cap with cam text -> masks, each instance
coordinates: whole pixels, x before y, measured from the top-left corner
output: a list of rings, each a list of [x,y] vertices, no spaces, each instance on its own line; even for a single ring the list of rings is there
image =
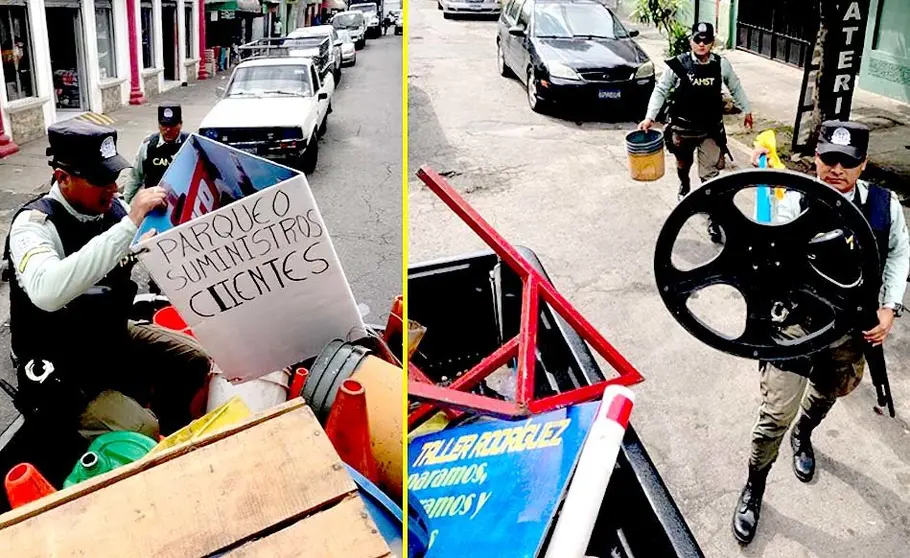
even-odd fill
[[[82,119],[73,119],[68,121],[52,124],[47,131],[49,144],[46,153],[52,159],[47,163],[54,168],[60,168],[95,183],[100,184],[115,180],[121,171],[132,166],[117,152],[117,130]]]
[[[817,148],[817,153],[822,154],[833,152],[839,152],[858,160],[866,160],[868,147],[870,130],[866,125],[858,122],[830,120],[822,123]]]
[[[707,22],[699,22],[692,26],[692,40],[701,39],[707,42],[713,42],[715,37],[714,32],[714,28],[712,24]]]
[[[167,104],[161,104],[158,108],[158,120],[159,124],[167,126],[173,126],[182,123],[182,107],[178,104],[171,103]]]

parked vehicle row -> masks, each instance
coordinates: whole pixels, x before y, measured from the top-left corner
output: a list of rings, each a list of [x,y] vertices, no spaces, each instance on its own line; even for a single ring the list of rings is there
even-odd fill
[[[363,47],[367,40],[370,21],[360,10],[336,13],[330,24],[302,28],[293,31],[283,38],[261,39],[240,47],[243,60],[235,69],[225,88],[219,88],[220,100],[202,121],[199,132],[209,138],[253,154],[281,162],[309,174],[315,170],[318,160],[319,140],[327,130],[329,116],[333,111],[332,101],[336,88],[342,77],[342,67],[356,65],[358,42]]]

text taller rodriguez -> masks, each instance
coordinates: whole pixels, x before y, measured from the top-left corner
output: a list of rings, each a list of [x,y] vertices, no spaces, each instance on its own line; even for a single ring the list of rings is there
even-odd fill
[[[288,195],[277,187],[271,196],[261,196],[252,201],[242,200],[233,203],[208,221],[194,223],[179,232],[178,238],[163,238],[158,240],[155,247],[172,266],[165,275],[174,290],[196,289],[189,301],[192,311],[202,317],[211,317],[295,282],[304,281],[329,269],[329,262],[320,255],[325,231],[312,208],[300,213],[293,213]]]

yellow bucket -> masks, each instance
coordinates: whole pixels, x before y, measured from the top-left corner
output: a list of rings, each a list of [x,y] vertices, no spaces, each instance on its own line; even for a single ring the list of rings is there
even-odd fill
[[[629,169],[632,179],[639,181],[654,181],[663,177],[665,172],[664,157],[664,140],[662,132],[655,130],[636,130],[626,135]]]

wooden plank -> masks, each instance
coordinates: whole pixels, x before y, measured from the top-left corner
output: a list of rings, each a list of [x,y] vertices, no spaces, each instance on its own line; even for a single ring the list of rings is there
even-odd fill
[[[264,531],[273,525],[298,519],[341,499],[357,489],[309,407],[302,407],[282,414],[176,457],[142,473],[132,475],[0,531],[0,555],[21,558],[54,556],[60,558],[73,556],[186,557],[203,556]]]
[[[224,555],[225,558],[298,558],[303,555],[309,558],[335,558],[339,557],[362,558],[386,558],[392,556],[390,549],[380,534],[365,508],[362,500],[356,496],[351,496],[328,509],[317,513],[269,536],[246,544]]]
[[[269,409],[224,429],[160,452],[146,459],[132,463],[100,476],[90,479],[6,513],[0,516],[0,529],[8,527],[99,489],[188,453],[283,414],[306,406],[302,398],[295,399]]]

